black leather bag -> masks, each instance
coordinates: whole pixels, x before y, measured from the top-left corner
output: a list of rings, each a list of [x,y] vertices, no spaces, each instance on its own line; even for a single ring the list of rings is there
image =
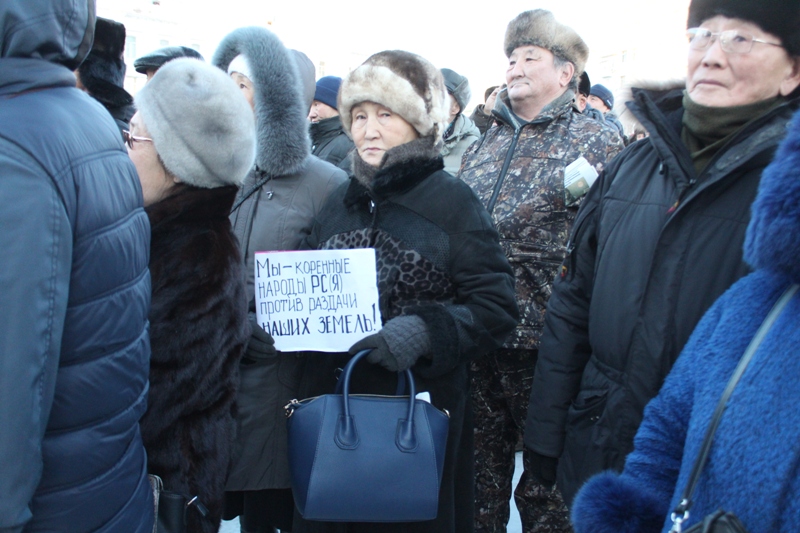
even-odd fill
[[[449,416],[426,401],[415,399],[414,378],[409,370],[404,373],[409,391],[409,396],[383,396],[350,394],[350,380],[354,365],[368,354],[368,349],[355,355],[344,368],[339,381],[343,383],[342,394],[329,394],[300,401],[294,400],[286,407],[288,420],[289,461],[295,505],[305,520],[352,522],[407,522],[431,520],[437,516],[439,491],[442,477],[449,421]]]
[[[154,496],[155,516],[156,518],[153,533],[186,533],[186,512],[194,508],[205,517],[208,512],[204,505],[200,502],[197,496],[190,498],[178,493],[164,490],[161,477],[150,474],[149,478]]]
[[[702,522],[698,523],[683,532],[685,533],[748,533],[744,526],[733,513],[728,512],[721,510],[716,511],[716,512],[706,516]]]
[[[722,395],[716,407],[699,452],[694,464],[680,502],[671,515],[673,525],[669,533],[749,533],[741,522],[733,513],[720,510],[708,515],[700,522],[684,531],[681,524],[689,517],[689,510],[692,505],[692,497],[701,473],[709,455],[714,435],[723,415],[727,402],[762,341],[784,308],[799,290],[800,285],[793,284],[785,291],[774,305],[754,336],[741,358]]]

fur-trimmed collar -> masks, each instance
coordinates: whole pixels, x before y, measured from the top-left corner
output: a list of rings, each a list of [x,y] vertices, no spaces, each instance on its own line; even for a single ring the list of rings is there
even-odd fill
[[[290,53],[275,35],[266,29],[258,27],[246,27],[237,29],[225,37],[214,54],[212,64],[227,72],[228,64],[239,54],[244,55],[253,71],[255,94],[255,106],[257,137],[256,166],[272,178],[295,173],[301,170],[310,151],[310,142],[308,132],[307,112],[303,98],[302,84],[296,64]]]
[[[373,198],[377,200],[383,199],[406,192],[423,181],[435,172],[444,168],[443,160],[438,156],[434,158],[419,157],[397,162],[380,168],[375,173],[370,190],[360,180],[354,177],[350,178],[350,184],[344,198],[345,207],[349,210],[355,206]],[[355,159],[360,160],[357,154],[353,154]]]
[[[232,185],[210,189],[197,187],[183,183],[175,185],[175,189],[171,195],[145,208],[153,233],[158,232],[163,225],[171,226],[176,223],[208,225],[211,221],[228,219],[231,206],[238,191],[238,187]]]
[[[780,146],[773,161],[764,171],[757,196],[752,208],[752,216],[747,232],[744,248],[744,258],[752,267],[778,270],[788,274],[796,283],[800,283],[800,180],[797,175],[800,164],[800,112],[796,112],[788,128],[788,134]]]

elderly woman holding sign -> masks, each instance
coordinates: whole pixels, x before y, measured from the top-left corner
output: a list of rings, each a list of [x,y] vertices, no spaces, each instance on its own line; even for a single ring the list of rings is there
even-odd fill
[[[377,280],[383,328],[354,344],[348,354],[316,354],[309,356],[300,387],[301,398],[334,391],[336,368],[344,365],[352,353],[371,348],[367,363],[356,367],[352,389],[363,393],[394,394],[397,381],[396,372],[411,368],[420,391],[427,391],[434,406],[450,411],[451,417],[437,519],[415,524],[331,524],[295,519],[294,532],[365,531],[428,531],[442,533],[471,530],[473,517],[472,432],[468,387],[468,361],[498,347],[515,325],[519,313],[515,305],[513,277],[488,214],[468,186],[444,171],[440,155],[443,130],[447,123],[446,92],[440,72],[425,59],[405,51],[385,51],[374,55],[343,80],[338,104],[344,129],[354,139],[353,178],[334,192],[316,220],[309,242],[312,248],[329,249],[374,248],[376,255]]]

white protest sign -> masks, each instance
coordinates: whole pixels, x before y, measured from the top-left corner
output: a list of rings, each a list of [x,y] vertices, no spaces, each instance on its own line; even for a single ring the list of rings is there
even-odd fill
[[[255,253],[255,290],[257,319],[262,328],[273,336],[277,350],[286,352],[306,350],[329,352],[345,352],[356,342],[380,330],[382,322],[378,302],[375,249],[262,252]]]

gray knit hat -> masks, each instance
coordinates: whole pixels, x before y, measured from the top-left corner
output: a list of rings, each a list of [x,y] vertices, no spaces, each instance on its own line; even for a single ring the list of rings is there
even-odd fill
[[[557,21],[551,12],[543,9],[537,9],[521,13],[509,23],[506,31],[504,45],[505,54],[508,58],[517,47],[531,45],[547,49],[555,55],[574,64],[575,68],[575,78],[580,77],[585,67],[589,53],[588,47],[579,35],[571,28]]]
[[[354,105],[368,101],[387,107],[407,121],[423,137],[433,136],[434,145],[440,140],[449,118],[445,85],[440,71],[428,61],[420,56],[406,51],[393,50],[380,52],[368,58],[365,62],[350,73],[343,81],[338,95],[338,108],[344,130],[349,136],[352,123],[351,110]]]
[[[441,72],[443,76],[446,88],[449,93],[453,95],[460,108],[463,113],[471,97],[471,91],[468,79],[467,78],[448,68],[442,68]]]
[[[136,95],[135,102],[142,119],[167,170],[183,182],[202,188],[213,188],[231,184],[240,185],[254,164],[256,145],[254,113],[235,83],[222,71],[197,59],[181,58],[166,63]]]

